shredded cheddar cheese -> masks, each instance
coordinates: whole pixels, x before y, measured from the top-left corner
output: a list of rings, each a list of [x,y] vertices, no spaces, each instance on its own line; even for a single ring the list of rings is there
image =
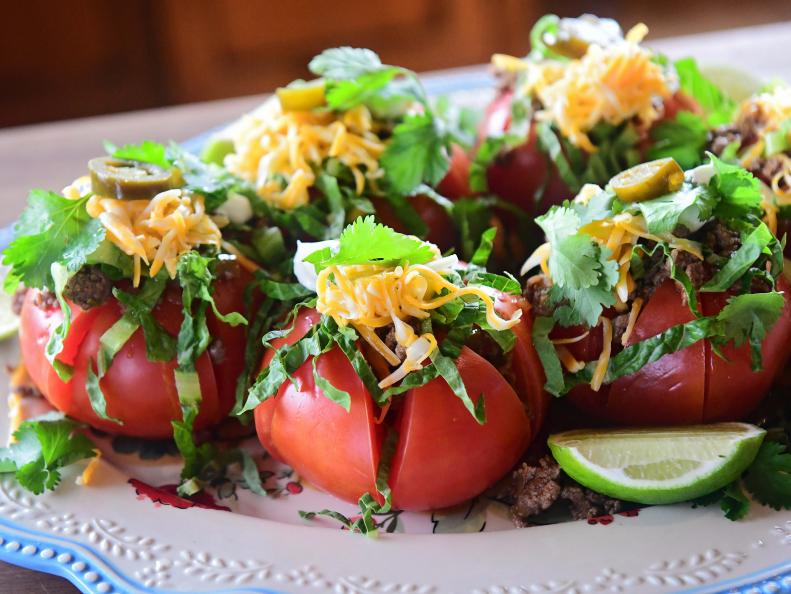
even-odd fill
[[[14,434],[25,419],[21,397],[17,389],[23,386],[30,385],[31,381],[24,364],[20,362],[10,374],[9,379],[10,392],[8,398],[8,410],[9,428],[8,441],[9,445],[16,442]]]
[[[672,94],[675,82],[667,71],[653,60],[653,53],[639,45],[649,30],[643,23],[630,30],[624,39],[603,47],[595,44],[590,45],[582,58],[566,62],[525,60],[523,70],[516,69],[513,61],[501,55],[494,56],[493,63],[512,72],[524,71],[524,80],[516,90],[519,95],[538,99],[543,107],[536,115],[537,119],[553,122],[573,144],[590,153],[597,151],[587,133],[602,121],[614,125],[635,118],[640,126],[647,128],[662,115],[658,105]]]
[[[97,468],[98,468],[102,455],[101,450],[95,448],[95,456],[91,458],[83,471],[76,481],[77,484],[81,486],[86,486],[90,485],[92,481]]]
[[[198,245],[220,245],[221,234],[217,225],[206,212],[203,197],[185,190],[173,189],[159,193],[150,200],[125,200],[92,195],[85,206],[90,216],[99,220],[106,230],[108,239],[122,251],[133,258],[134,265],[133,284],[138,287],[142,272],[141,262],[149,266],[149,273],[153,278],[164,266],[171,278],[175,278],[178,258]],[[74,200],[87,193],[86,186],[91,181],[83,176],[64,189],[63,195]]]
[[[630,338],[633,331],[640,312],[643,305],[643,298],[636,298],[633,302],[630,311],[627,326],[622,336],[621,341],[622,346],[627,346],[629,338]]]
[[[369,110],[363,105],[342,113],[327,111],[283,111],[278,100],[270,100],[258,111],[245,116],[233,130],[235,153],[227,156],[225,165],[232,172],[254,184],[261,198],[271,204],[284,209],[293,209],[308,203],[311,189],[316,181],[314,169],[329,158],[334,158],[349,168],[354,176],[356,193],[362,194],[367,183],[374,185],[384,174],[378,162],[386,144],[378,137],[375,123]]]
[[[603,328],[603,349],[596,364],[590,386],[593,391],[599,391],[605,379],[609,364],[612,346],[613,330],[612,322],[607,318],[603,316],[599,318]]]
[[[422,320],[428,318],[431,311],[454,299],[466,296],[475,296],[485,304],[488,324],[497,330],[506,330],[517,324],[522,312],[517,310],[511,320],[504,320],[497,315],[493,299],[483,288],[475,286],[458,287],[444,278],[441,274],[449,272],[448,259],[439,257],[428,264],[390,267],[370,265],[329,266],[319,273],[316,283],[318,311],[333,318],[339,326],[352,325],[362,338],[392,366],[399,366],[380,382],[379,387],[385,388],[398,382],[411,372],[420,369],[437,348],[437,340],[431,332],[418,334],[410,323],[410,319]],[[404,361],[376,334],[376,330],[390,325],[394,327],[396,343],[404,350]]]

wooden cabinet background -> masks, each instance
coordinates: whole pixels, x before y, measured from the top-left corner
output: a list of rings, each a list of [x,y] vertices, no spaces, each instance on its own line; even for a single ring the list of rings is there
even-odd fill
[[[265,92],[294,78],[308,76],[307,61],[323,48],[338,45],[370,46],[387,62],[404,65],[420,71],[485,62],[494,51],[521,54],[526,51],[528,31],[537,17],[549,11],[572,16],[588,10],[622,19],[626,28],[640,19],[648,23],[654,36],[673,35],[791,18],[791,0],[770,0],[750,5],[749,13],[744,14],[744,5],[732,0],[666,0],[652,4],[623,0],[580,1],[576,0],[195,0],[30,0],[5,3],[3,32],[0,36],[0,126],[12,125]]]

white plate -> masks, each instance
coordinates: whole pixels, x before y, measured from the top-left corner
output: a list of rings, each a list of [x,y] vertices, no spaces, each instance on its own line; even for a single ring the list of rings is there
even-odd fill
[[[229,508],[231,512],[197,507],[185,508],[168,486],[176,482],[179,465],[165,444],[99,437],[104,456],[91,486],[79,487],[74,482],[76,473],[68,473],[57,491],[35,498],[7,479],[0,481],[0,560],[65,576],[83,591],[92,593],[235,592],[370,594],[534,594],[712,592],[791,593],[791,511],[777,512],[756,505],[747,519],[735,523],[724,519],[719,508],[692,509],[689,505],[643,509],[637,516],[619,515],[594,522],[573,522],[518,530],[512,529],[504,506],[487,498],[448,512],[429,514],[391,514],[384,523],[391,531],[374,540],[351,534],[324,520],[309,524],[299,518],[296,511],[329,508],[352,514],[354,508],[301,484],[291,470],[265,462],[274,474],[265,482],[273,497],[256,497],[227,481],[220,485],[213,504]],[[491,82],[478,70],[430,81],[434,92],[487,87]],[[15,364],[19,353],[16,339],[0,344],[0,363]],[[475,104],[482,100],[481,92],[455,92],[458,103]],[[0,435],[6,434],[6,405],[0,403]]]

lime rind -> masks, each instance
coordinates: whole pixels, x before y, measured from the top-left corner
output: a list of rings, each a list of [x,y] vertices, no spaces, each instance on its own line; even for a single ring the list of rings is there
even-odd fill
[[[643,430],[589,431],[575,431],[549,436],[549,447],[558,464],[572,478],[584,486],[610,497],[646,504],[670,504],[697,498],[722,488],[739,477],[756,456],[766,431],[752,425],[741,423],[723,423],[724,424],[682,428],[667,428]],[[592,462],[591,458],[597,449],[600,456],[612,454],[606,464]],[[631,440],[637,451],[626,451]],[[654,474],[660,478],[643,478]]]

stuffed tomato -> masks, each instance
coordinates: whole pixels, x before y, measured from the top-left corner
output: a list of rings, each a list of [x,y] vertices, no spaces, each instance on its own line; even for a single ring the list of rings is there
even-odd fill
[[[447,199],[437,198],[437,191],[450,200],[469,194],[467,179],[468,157],[432,107],[415,73],[400,67],[383,65],[371,50],[350,48],[328,49],[310,62],[309,70],[320,78],[307,82],[299,80],[277,90],[276,96],[232,126],[213,146],[225,146],[223,152],[211,151],[214,158],[225,165],[229,171],[250,183],[278,226],[295,239],[319,240],[337,237],[343,226],[361,215],[375,214],[378,220],[398,230],[423,237],[447,250],[456,245],[456,232]]]
[[[90,175],[78,179],[60,194],[36,190],[31,193],[28,207],[17,226],[15,239],[4,253],[11,283],[19,283],[20,343],[23,363],[35,387],[52,406],[76,420],[111,433],[148,438],[166,438],[174,434],[174,423],[182,423],[186,433],[215,424],[227,416],[234,403],[238,380],[244,373],[246,289],[253,279],[232,254],[223,253],[223,225],[231,232],[233,225],[222,213],[222,197],[209,198],[189,185],[190,173],[183,174],[185,156],[176,150],[166,158],[164,148],[150,143],[116,150],[117,155],[95,158],[89,164]],[[211,215],[206,208],[210,200],[217,207]],[[126,158],[129,154],[148,161]]]
[[[641,23],[625,35],[615,21],[587,15],[577,18],[561,18],[548,14],[538,21],[531,34],[532,52],[523,59],[498,54],[491,60],[503,83],[480,124],[480,145],[475,159],[476,167],[483,172],[477,186],[519,206],[530,214],[537,215],[579,191],[585,183],[603,184],[621,170],[636,164],[656,150],[662,150],[662,156],[675,154],[663,137],[668,131],[657,131],[657,124],[675,119],[679,111],[700,112],[695,100],[679,88],[679,78],[672,64],[663,65],[656,54],[639,44],[648,30]],[[695,160],[700,159],[704,147],[702,142],[693,151]]]
[[[273,456],[289,464],[308,482],[340,498],[354,502],[367,492],[381,499],[386,487],[398,509],[425,510],[450,506],[474,497],[499,480],[519,459],[541,426],[547,405],[542,368],[531,342],[530,309],[510,279],[484,272],[479,266],[461,266],[455,256],[442,257],[435,246],[397,233],[368,219],[360,219],[344,231],[339,242],[306,256],[298,254],[294,268],[300,281],[316,293],[316,299],[298,312],[271,341],[260,376],[249,395],[245,408],[254,411],[258,438]]]
[[[757,406],[791,354],[791,306],[783,272],[782,244],[763,222],[762,196],[757,181],[749,172],[711,157],[711,162],[685,173],[671,158],[646,163],[619,174],[603,189],[589,185],[569,204],[554,208],[537,220],[548,239],[525,264],[524,272],[539,265],[542,272],[528,279],[525,294],[534,307],[534,340],[546,369],[548,391],[571,398],[576,406],[594,417],[619,424],[646,425],[688,424],[742,419]]]
[[[740,164],[756,176],[763,185],[767,225],[781,237],[791,229],[791,133],[791,87],[779,85],[772,90],[760,93],[746,99],[734,112],[733,121],[717,128],[711,135],[709,146],[711,151],[723,158]],[[791,255],[791,249],[786,245],[786,256]]]

